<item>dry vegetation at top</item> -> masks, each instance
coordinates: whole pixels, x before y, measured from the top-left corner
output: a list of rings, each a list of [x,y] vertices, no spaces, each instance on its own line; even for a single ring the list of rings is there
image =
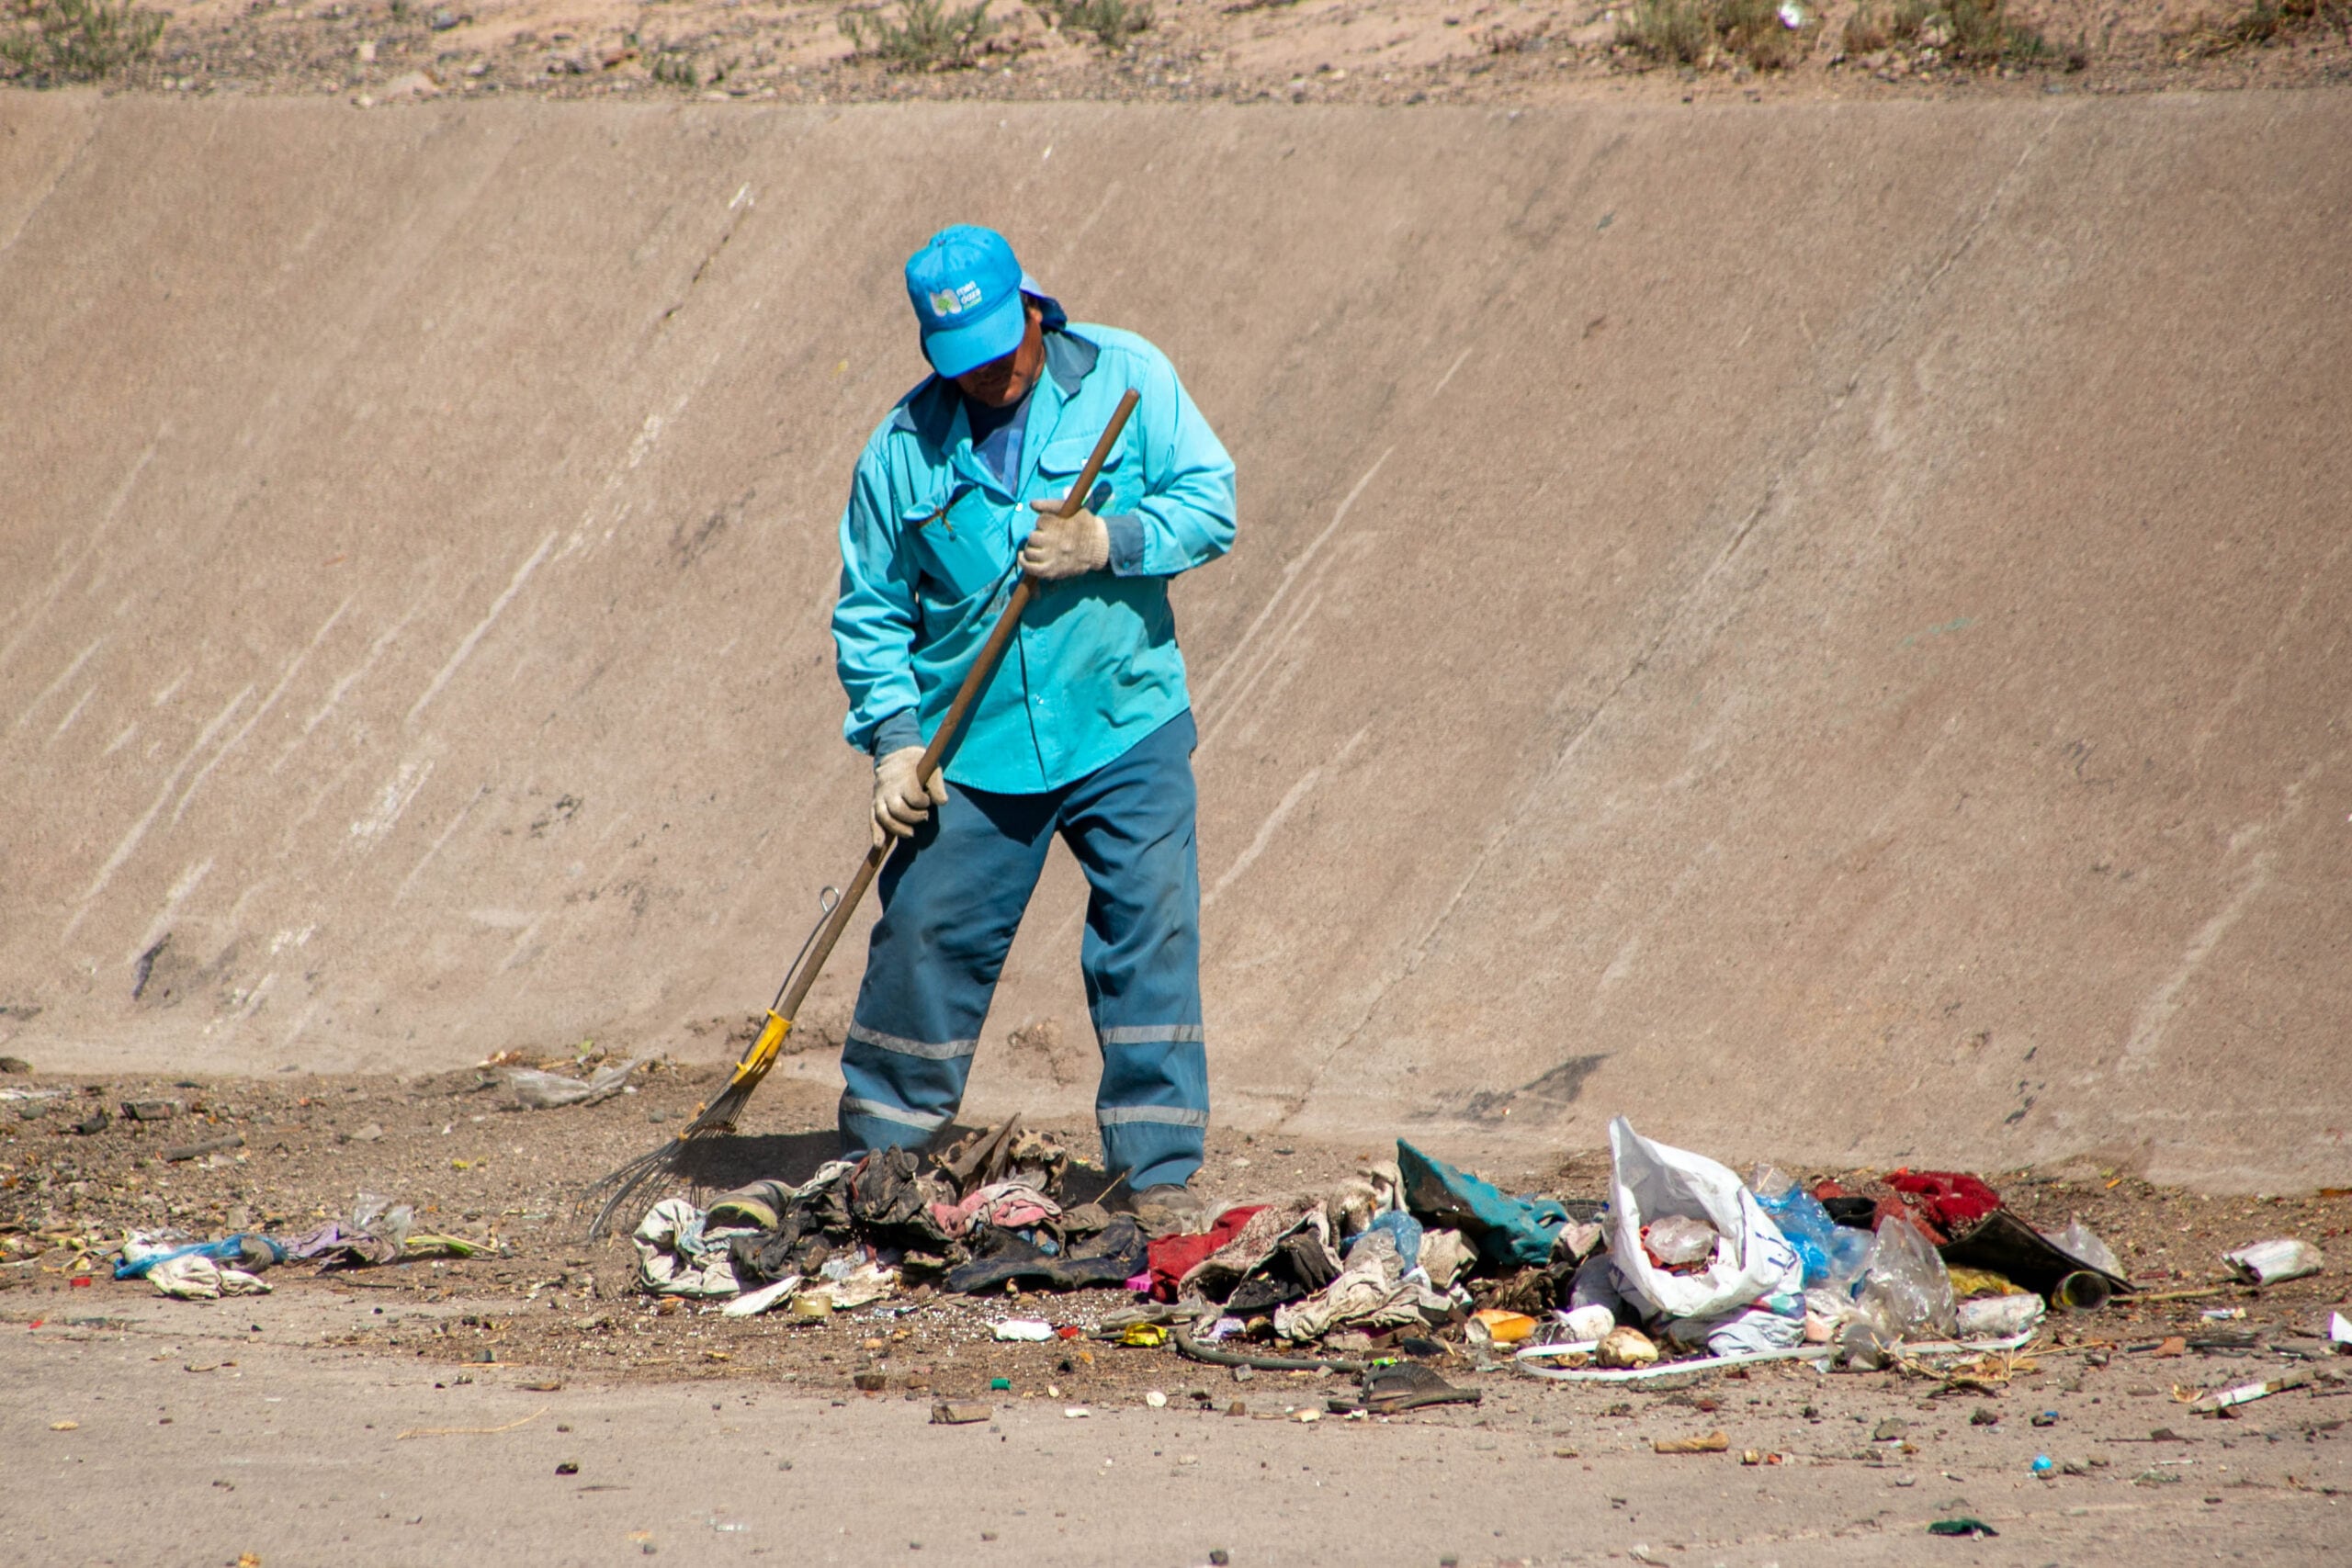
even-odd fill
[[[822,103],[917,97],[1148,99],[1168,101],[1539,104],[1610,92],[1689,99],[1884,96],[1923,92],[2147,91],[2174,87],[2299,86],[2352,80],[2352,0],[198,0],[152,12],[134,0],[0,0],[0,77],[35,87],[93,81],[148,90],[337,94],[366,105],[438,96],[684,95]]]

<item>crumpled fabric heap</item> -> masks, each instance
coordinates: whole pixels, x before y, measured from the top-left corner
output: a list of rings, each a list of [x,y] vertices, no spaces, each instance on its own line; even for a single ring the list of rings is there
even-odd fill
[[[1320,1205],[1311,1200],[1297,1200],[1257,1209],[1227,1242],[1191,1267],[1178,1280],[1178,1294],[1223,1301],[1241,1280],[1271,1261],[1279,1244],[1310,1213],[1319,1213]]]
[[[984,1226],[976,1232],[971,1258],[946,1272],[944,1283],[951,1291],[972,1293],[1001,1290],[1007,1282],[1030,1281],[1062,1290],[1119,1286],[1148,1267],[1148,1242],[1133,1216],[1114,1215],[1096,1235],[1051,1253],[1016,1231]]]
[[[226,1267],[199,1252],[186,1252],[154,1261],[144,1275],[161,1294],[189,1300],[217,1300],[223,1296],[266,1293],[273,1289],[267,1282],[243,1269]]]
[[[704,1213],[684,1199],[670,1198],[654,1204],[632,1235],[639,1256],[639,1282],[651,1293],[686,1297],[729,1297],[741,1290],[729,1249],[733,1237],[750,1233],[740,1229],[707,1230]]]
[[[977,1225],[989,1225],[1014,1230],[1028,1228],[1062,1215],[1062,1206],[1025,1179],[1014,1179],[989,1184],[955,1201],[934,1201],[929,1206],[930,1218],[945,1238],[964,1237]]]
[[[716,1199],[707,1213],[706,1224],[746,1227],[733,1235],[729,1246],[739,1280],[745,1284],[816,1272],[841,1248],[853,1244],[847,1179],[855,1168],[854,1162],[829,1161],[798,1187],[773,1179],[755,1182]]]
[[[1151,1295],[1160,1302],[1174,1303],[1182,1281],[1190,1271],[1234,1241],[1245,1225],[1263,1211],[1263,1204],[1227,1208],[1205,1233],[1168,1235],[1151,1240],[1148,1246]]]
[[[1408,1276],[1398,1255],[1394,1230],[1368,1229],[1351,1244],[1345,1267],[1330,1283],[1311,1298],[1277,1307],[1273,1319],[1276,1335],[1294,1342],[1318,1338],[1338,1327],[1386,1327],[1442,1322],[1451,1313],[1452,1302],[1426,1283],[1424,1275]]]

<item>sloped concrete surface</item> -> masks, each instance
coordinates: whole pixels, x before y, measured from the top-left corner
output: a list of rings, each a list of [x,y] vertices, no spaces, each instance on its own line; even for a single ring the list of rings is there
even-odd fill
[[[846,468],[868,428],[921,371],[896,267],[942,221],[998,223],[1076,316],[1136,327],[1167,346],[1241,465],[1241,545],[1177,591],[1199,712],[1211,1052],[1222,1115],[1327,1135],[1410,1131],[1453,1151],[1592,1145],[1607,1113],[1712,1151],[2004,1166],[2080,1155],[2222,1188],[2345,1181],[2351,983],[2351,457],[2352,96],[2318,92],[1973,104],[1402,112],[915,105],[840,110],[453,104],[366,113],[322,103],[0,94],[0,1033],[47,1068],[427,1068],[589,1036],[714,1059],[861,850],[865,764],[841,746],[826,626]],[[1058,862],[1015,949],[976,1079],[974,1110],[1084,1103],[1091,1053],[1074,966],[1080,882]],[[845,943],[809,1012],[842,1016],[861,954]],[[1007,1048],[1006,1030],[1048,1019],[1064,1048]]]

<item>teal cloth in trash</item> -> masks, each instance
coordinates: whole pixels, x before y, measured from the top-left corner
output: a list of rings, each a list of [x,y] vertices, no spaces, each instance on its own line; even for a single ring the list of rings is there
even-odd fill
[[[1562,1205],[1549,1199],[1510,1196],[1482,1179],[1429,1156],[1399,1139],[1396,1155],[1408,1209],[1427,1225],[1454,1228],[1475,1242],[1489,1264],[1538,1267],[1549,1263],[1554,1240],[1569,1217]]]

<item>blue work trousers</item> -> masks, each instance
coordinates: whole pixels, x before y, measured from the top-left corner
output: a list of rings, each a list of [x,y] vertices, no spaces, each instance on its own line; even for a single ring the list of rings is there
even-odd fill
[[[845,1085],[838,1118],[844,1154],[926,1143],[957,1113],[990,998],[1056,832],[1077,857],[1091,887],[1080,960],[1103,1066],[1096,1106],[1107,1169],[1126,1175],[1132,1190],[1186,1181],[1202,1164],[1209,1110],[1198,976],[1200,895],[1195,839],[1194,723],[1183,711],[1103,766],[1058,789],[1038,794],[995,794],[958,785],[892,856],[878,878],[882,914],[872,931],[867,965],[842,1057]]]

